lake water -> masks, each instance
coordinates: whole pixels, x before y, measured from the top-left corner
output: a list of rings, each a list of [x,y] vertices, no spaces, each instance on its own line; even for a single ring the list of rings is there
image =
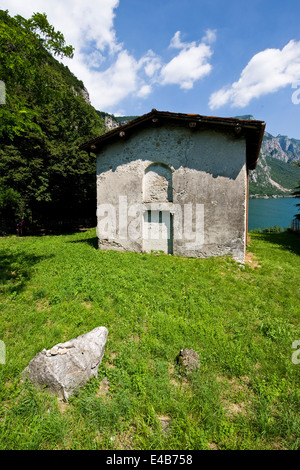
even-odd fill
[[[295,205],[300,203],[299,199],[287,197],[288,198],[275,198],[265,199],[261,198],[255,199],[249,199],[248,228],[249,231],[258,228],[262,228],[272,227],[275,225],[280,226],[283,228],[291,227],[291,221],[296,213],[297,214],[299,210]]]

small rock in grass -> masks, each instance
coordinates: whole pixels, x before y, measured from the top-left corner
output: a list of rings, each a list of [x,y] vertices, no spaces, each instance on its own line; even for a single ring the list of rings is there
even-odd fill
[[[194,370],[200,367],[200,358],[198,354],[192,349],[182,349],[178,355],[177,358],[178,363],[185,371],[188,374],[192,373]]]

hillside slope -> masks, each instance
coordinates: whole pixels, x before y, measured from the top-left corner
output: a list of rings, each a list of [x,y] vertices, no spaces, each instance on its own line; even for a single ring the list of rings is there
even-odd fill
[[[42,224],[54,221],[95,216],[95,157],[84,152],[80,152],[76,149],[81,143],[103,132],[103,122],[89,102],[88,94],[83,84],[61,63],[50,53],[42,36],[32,30],[30,21],[18,16],[13,18],[6,12],[0,10],[0,78],[5,83],[6,93],[5,104],[0,105],[0,230],[7,230],[15,226],[16,218],[25,217],[29,223]],[[59,55],[63,55],[65,48],[60,48]],[[48,21],[42,15],[38,14],[38,18]]]
[[[281,135],[275,137],[269,133],[265,132],[262,144],[259,158],[256,170],[250,172],[250,177],[249,192],[250,196],[291,196],[300,179],[300,169],[291,163],[300,161],[300,140]],[[234,117],[248,120],[255,119],[252,115],[243,115]]]
[[[262,145],[259,159],[256,170],[250,172],[250,182],[249,189],[250,195],[269,196],[279,195],[282,196],[291,196],[300,179],[300,168],[291,163],[300,161],[300,141],[295,139],[291,139],[286,136],[280,136],[275,137],[268,133],[265,134]]]

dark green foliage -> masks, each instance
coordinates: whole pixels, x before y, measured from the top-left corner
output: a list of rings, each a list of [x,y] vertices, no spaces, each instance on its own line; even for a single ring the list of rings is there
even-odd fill
[[[280,226],[275,225],[272,227],[267,227],[263,229],[263,233],[269,233],[278,232],[282,232],[283,230],[284,229]]]
[[[294,187],[298,180],[300,176],[300,170],[294,166],[290,163],[284,162],[275,158],[266,157],[266,162],[269,167],[270,165],[270,172],[271,178],[285,188],[290,189]]]
[[[112,114],[107,113],[102,111],[97,111],[98,115],[103,119],[105,119],[105,117],[110,117],[120,125],[124,124],[139,117],[140,116],[115,116]]]
[[[44,224],[53,221],[57,222],[68,219],[95,217],[95,156],[78,150],[78,146],[85,141],[103,132],[102,121],[93,107],[86,102],[83,96],[84,85],[72,74],[67,67],[57,61],[49,51],[56,55],[73,57],[73,46],[66,46],[62,34],[49,25],[46,15],[35,13],[31,19],[27,20],[19,16],[12,18],[4,11],[0,11],[0,79],[6,84],[6,103],[0,106],[0,230],[7,229],[15,226],[15,219],[24,216],[31,222]]]
[[[115,119],[119,124],[123,124],[128,122],[137,118],[139,116],[119,116],[115,117]]]
[[[45,13],[34,13],[31,18],[27,20],[22,17],[18,15],[15,18],[19,23],[22,26],[26,28],[30,31],[34,33],[38,32],[38,36],[44,47],[49,51],[54,53],[54,55],[65,56],[72,58],[73,56],[74,49],[71,45],[67,46],[66,47],[64,38],[61,32],[55,31],[53,26],[48,23],[47,17]]]
[[[300,181],[298,181],[298,183],[293,194],[295,196],[298,198],[300,198]],[[300,168],[300,163],[298,162],[293,162],[293,163],[296,167]],[[295,215],[296,219],[300,220],[300,212],[297,212],[299,213]],[[300,204],[296,204],[298,205],[296,206],[300,208]]]

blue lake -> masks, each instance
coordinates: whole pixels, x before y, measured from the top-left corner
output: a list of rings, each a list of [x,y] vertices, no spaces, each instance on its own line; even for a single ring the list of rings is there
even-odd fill
[[[249,231],[258,228],[262,228],[272,227],[275,225],[280,226],[283,228],[291,227],[291,221],[296,213],[297,214],[299,210],[296,206],[300,201],[298,198],[294,198],[286,197],[288,198],[253,199],[249,199],[248,228]]]

